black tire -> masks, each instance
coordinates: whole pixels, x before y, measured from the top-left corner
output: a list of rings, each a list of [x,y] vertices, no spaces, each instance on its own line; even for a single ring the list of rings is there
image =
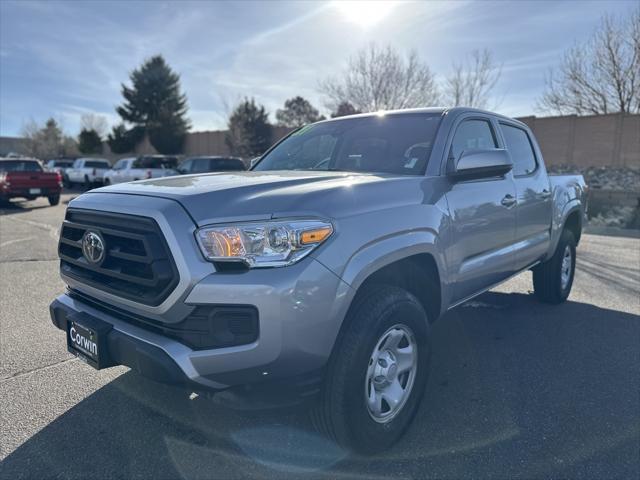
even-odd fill
[[[107,179],[104,179],[104,186],[108,186],[111,185],[111,182],[109,178],[105,178]]]
[[[48,199],[50,206],[54,206],[59,204],[60,199],[60,195],[59,194],[57,195],[48,196]]]
[[[92,185],[88,177],[88,176],[85,175],[84,182],[83,186],[85,190],[87,190],[91,189]]]
[[[553,256],[545,262],[533,268],[533,277],[534,293],[540,302],[552,304],[559,304],[565,301],[568,297],[570,293],[574,279],[576,259],[576,242],[573,233],[566,228],[562,233]],[[568,251],[571,255],[568,281],[563,282],[562,278],[563,268],[563,260]]]
[[[324,434],[346,449],[363,454],[371,454],[389,448],[401,437],[410,424],[418,408],[427,383],[431,352],[428,320],[426,312],[416,297],[401,288],[384,285],[373,285],[358,294],[345,320],[346,324],[339,337],[328,365],[321,396],[313,413],[314,424]],[[367,405],[366,397],[368,368],[373,364],[372,353],[385,333],[399,325],[407,326],[413,334],[418,353],[412,387],[409,391],[403,405],[385,424],[375,420]]]

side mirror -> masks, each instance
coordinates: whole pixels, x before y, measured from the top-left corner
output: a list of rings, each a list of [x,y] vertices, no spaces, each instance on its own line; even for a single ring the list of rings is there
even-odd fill
[[[455,166],[449,174],[455,178],[486,178],[502,176],[509,172],[513,168],[513,164],[507,151],[503,149],[483,149],[481,150],[465,150],[455,162]]]

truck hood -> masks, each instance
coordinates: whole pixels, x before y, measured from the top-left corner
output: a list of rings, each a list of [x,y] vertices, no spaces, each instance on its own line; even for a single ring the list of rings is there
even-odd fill
[[[347,172],[271,171],[258,172],[235,172],[167,177],[115,185],[92,190],[91,193],[111,193],[160,197],[175,200],[183,206],[198,225],[236,221],[246,221],[291,216],[316,216],[328,218],[347,216],[375,209],[403,204],[422,202],[424,198],[422,188],[410,188],[400,184],[425,181],[425,177],[415,177]]]

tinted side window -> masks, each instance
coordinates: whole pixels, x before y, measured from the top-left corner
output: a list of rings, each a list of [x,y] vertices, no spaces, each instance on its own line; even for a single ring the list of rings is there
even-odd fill
[[[105,162],[97,161],[86,161],[85,163],[85,167],[92,168],[109,168],[109,164]]]
[[[136,159],[134,163],[133,168],[160,169],[174,169],[177,165],[177,158],[173,157],[163,157],[143,156]]]
[[[27,171],[31,172],[36,171],[42,171],[40,164],[36,161],[7,160],[9,161],[0,161],[0,172],[20,172]]]
[[[245,170],[244,164],[241,160],[232,158],[219,158],[215,159],[211,159],[211,171],[236,171]]]
[[[207,158],[196,158],[198,159],[193,160],[193,164],[191,170],[192,173],[205,173],[209,171],[209,159]]]
[[[534,172],[537,164],[535,156],[528,134],[522,129],[508,125],[501,124],[502,131],[504,135],[506,146],[511,156],[514,166],[513,171],[514,175],[525,175]]]
[[[191,169],[193,164],[193,161],[189,159],[182,162],[179,166],[181,172],[184,173],[191,173]]]
[[[485,120],[477,120],[465,120],[459,125],[454,136],[451,148],[451,154],[456,160],[464,150],[468,150],[497,148],[495,136],[489,122]]]

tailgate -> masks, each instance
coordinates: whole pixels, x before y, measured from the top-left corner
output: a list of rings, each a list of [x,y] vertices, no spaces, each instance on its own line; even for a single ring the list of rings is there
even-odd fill
[[[49,172],[9,172],[6,179],[10,182],[12,189],[31,188],[53,188],[59,186],[59,178],[57,173]]]

